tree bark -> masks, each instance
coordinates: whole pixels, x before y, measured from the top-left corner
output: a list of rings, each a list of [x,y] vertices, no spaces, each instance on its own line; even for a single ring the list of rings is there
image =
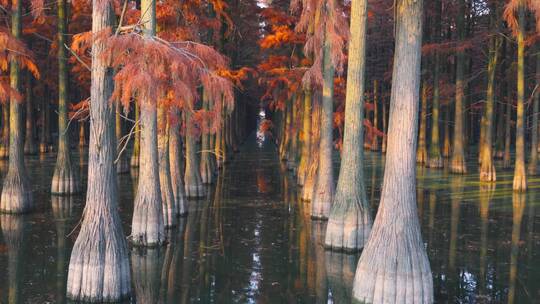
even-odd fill
[[[139,106],[136,102],[134,111],[135,115],[134,139],[133,148],[131,157],[130,162],[130,166],[133,168],[138,168],[140,164],[140,139],[141,135],[140,118],[140,108]]]
[[[212,184],[214,180],[215,169],[211,160],[212,154],[210,147],[210,134],[201,134],[201,146],[200,171],[201,179],[204,184]],[[203,92],[203,109],[207,111],[209,110],[209,102],[207,99],[206,93]]]
[[[339,177],[334,200],[331,210],[325,236],[325,246],[331,250],[351,252],[359,251],[367,241],[371,229],[372,221],[364,181],[364,151],[363,147],[364,139],[363,119],[364,115],[365,56],[366,49],[367,13],[367,0],[354,0],[352,3],[350,24],[351,38],[349,45],[345,110],[345,118],[342,154]],[[374,81],[374,87],[377,88],[377,81]]]
[[[171,124],[169,132],[169,144],[171,179],[172,188],[177,212],[179,216],[186,216],[188,211],[183,181],[184,165],[184,159],[180,129],[181,114],[178,108],[174,108],[172,116],[176,118]]]
[[[175,227],[177,224],[177,216],[179,213],[177,209],[178,205],[175,199],[173,191],[171,173],[169,144],[170,126],[169,116],[167,107],[164,105],[159,105],[158,112],[158,121],[160,122],[158,128],[158,151],[159,177],[163,211],[164,226],[167,228]]]
[[[164,218],[164,207],[161,192],[158,158],[158,149],[157,106],[156,101],[148,99],[148,96],[139,96],[140,114],[140,122],[141,132],[140,143],[141,147],[140,154],[140,162],[138,182],[138,186],[135,198],[132,223],[131,242],[137,246],[161,246],[165,241],[165,233],[164,228],[168,223]],[[141,3],[141,12],[147,12],[142,15],[141,20],[145,25],[144,32],[145,38],[149,39],[156,34],[156,0],[143,0]]]
[[[422,90],[420,115],[420,123],[418,141],[418,148],[416,154],[416,160],[418,164],[425,165],[428,163],[428,159],[426,143],[427,125],[427,108],[428,90],[427,81],[423,81]]]
[[[377,131],[379,126],[378,118],[379,114],[378,112],[379,94],[379,89],[378,91],[379,84],[377,80],[373,80],[373,106],[374,104],[373,113],[373,126]],[[370,147],[371,151],[378,151],[379,149],[379,142],[378,137],[375,133],[372,138],[372,142]]]
[[[112,94],[112,70],[108,68],[102,57],[104,46],[102,40],[94,40],[92,46],[92,64],[90,117],[91,125],[88,165],[88,183],[85,207],[80,231],[71,254],[67,284],[67,296],[75,301],[98,302],[107,302],[119,301],[128,297],[131,293],[130,272],[127,247],[119,215],[117,202],[118,198],[116,176],[116,171],[113,164],[116,154],[116,147],[114,131],[112,122],[114,118],[114,106],[109,100]],[[99,0],[93,0],[92,31],[95,34],[113,25],[113,10],[110,4],[103,6]]]
[[[205,189],[201,177],[199,167],[199,159],[197,151],[197,142],[192,115],[189,109],[184,112],[185,117],[186,133],[185,135],[186,163],[184,179],[185,189],[185,193],[187,197],[197,198],[205,196]]]
[[[24,153],[27,155],[35,155],[37,152],[37,148],[35,136],[35,121],[33,99],[34,99],[33,92],[33,77],[31,73],[27,71],[26,86],[26,131],[25,138]]]
[[[9,104],[10,119],[9,124],[9,166],[7,174],[4,179],[2,191],[0,199],[0,212],[11,213],[22,213],[29,212],[33,207],[32,189],[25,165],[24,160],[24,147],[22,129],[22,107],[21,103],[11,96]],[[16,1],[12,3],[11,12],[11,30],[14,38],[19,39],[22,33],[22,5],[21,1]],[[14,60],[10,60],[10,83],[12,90],[20,91],[20,69],[19,64]]]
[[[317,93],[312,101],[313,108],[312,112],[313,114],[311,128],[312,132],[311,137],[311,149],[310,156],[306,172],[306,176],[303,188],[302,189],[302,200],[307,201],[312,201],[314,194],[316,181],[318,173],[319,163],[319,157],[320,153],[319,149],[320,135],[321,113],[320,97]]]
[[[417,143],[418,119],[422,33],[422,0],[397,0],[396,5],[396,49],[394,57],[393,85],[392,89],[387,152],[380,206],[373,227],[370,237],[363,251],[357,266],[353,290],[354,301],[358,303],[433,303],[433,285],[431,271],[421,234],[416,205],[416,162],[415,155]]]
[[[3,119],[2,127],[2,139],[0,145],[0,158],[3,159],[7,159],[9,156],[9,140],[10,142],[9,136],[10,132],[9,127],[10,122],[9,113],[9,103],[2,105],[2,121]]]
[[[72,164],[70,139],[68,117],[68,98],[69,94],[68,83],[68,68],[66,52],[64,45],[67,44],[65,35],[67,34],[67,23],[68,17],[67,13],[66,0],[57,0],[58,14],[58,31],[57,35],[58,49],[58,71],[59,75],[58,92],[58,149],[56,164],[52,180],[51,191],[52,194],[74,194],[80,191],[79,179],[77,175],[77,171]]]
[[[309,156],[311,148],[311,137],[312,101],[312,93],[311,89],[304,89],[302,128],[300,135],[301,150],[300,155],[300,162],[298,168],[297,182],[299,186],[303,186],[306,179],[307,169],[309,161]]]
[[[523,2],[518,9],[518,24],[519,28],[517,38],[518,49],[517,68],[517,97],[516,138],[515,165],[514,169],[513,190],[516,191],[525,191],[527,188],[527,184],[525,164],[525,138],[524,121],[525,111],[524,107],[525,97],[525,30],[525,8]]]
[[[530,164],[529,162],[528,173],[531,175],[538,175],[538,148],[539,144],[538,135],[539,124],[538,123],[538,118],[540,106],[540,49],[540,45],[539,43],[537,48],[536,63],[536,85],[534,95],[532,121],[531,151]]]

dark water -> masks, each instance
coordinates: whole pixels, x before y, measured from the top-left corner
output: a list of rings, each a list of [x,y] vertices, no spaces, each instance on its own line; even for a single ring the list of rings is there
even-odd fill
[[[190,213],[171,234],[171,243],[158,251],[132,251],[131,259],[135,303],[349,303],[356,264],[358,256],[326,252],[321,246],[326,224],[309,220],[309,204],[298,201],[295,182],[281,166],[271,144],[257,145],[252,138],[228,166],[215,185],[209,188],[207,199],[190,202]],[[536,203],[540,197],[540,179],[529,179],[530,189],[525,196],[513,195],[511,190],[512,172],[498,170],[498,181],[495,188],[479,185],[477,174],[454,176],[441,171],[418,169],[418,204],[424,238],[432,266],[436,298],[438,303],[534,303],[540,299],[540,207]],[[78,223],[84,202],[83,197],[51,199],[48,193],[55,158],[51,155],[41,159],[31,158],[27,163],[35,188],[36,212],[22,216],[1,215],[0,262],[0,303],[65,303],[65,284],[71,248],[76,237]],[[366,153],[366,183],[373,210],[377,206],[382,177],[383,158],[379,154]],[[126,235],[130,230],[135,175],[122,175],[120,181],[121,196],[120,209]],[[77,157],[83,177],[86,161]],[[0,172],[5,173],[7,164],[1,162]],[[471,163],[470,172],[477,172]]]

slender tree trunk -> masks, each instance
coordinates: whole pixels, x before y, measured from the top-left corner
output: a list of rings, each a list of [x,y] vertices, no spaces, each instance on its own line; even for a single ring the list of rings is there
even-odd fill
[[[495,121],[497,122],[496,133],[494,134],[504,134],[505,126],[505,104],[502,102],[504,98],[500,98],[497,104],[497,117]],[[494,158],[498,159],[502,159],[504,155],[504,146],[505,136],[496,136]],[[502,56],[503,61],[505,56]],[[504,80],[500,81],[504,83]]]
[[[178,206],[173,191],[171,173],[169,143],[170,126],[168,108],[164,105],[159,105],[158,110],[158,121],[160,122],[158,128],[158,153],[159,175],[160,188],[163,207],[163,215],[164,225],[167,229],[177,225]]]
[[[311,135],[312,103],[312,94],[311,89],[304,89],[303,109],[302,126],[302,130],[300,134],[301,147],[300,158],[300,162],[298,168],[298,174],[297,179],[298,185],[303,186],[305,182],[310,154],[311,146]]]
[[[428,161],[426,142],[427,126],[427,110],[428,88],[427,81],[424,81],[422,88],[421,104],[420,115],[420,123],[418,141],[418,148],[416,154],[416,160],[418,164],[425,165],[429,162]]]
[[[211,155],[212,155],[210,147],[210,134],[202,134],[201,137],[201,148],[202,150],[200,154],[201,155],[200,164],[200,173],[203,184],[212,184],[214,180],[214,175],[215,169],[211,160]],[[206,93],[203,92],[203,109],[209,111],[209,102],[207,99]]]
[[[298,163],[298,140],[300,111],[301,93],[292,99],[293,103],[291,106],[292,107],[291,112],[292,112],[291,123],[291,127],[290,134],[291,132],[290,143],[289,156],[287,162],[287,169],[296,172]]]
[[[64,45],[67,44],[65,36],[67,32],[67,22],[68,18],[67,13],[66,0],[57,0],[58,14],[58,31],[57,35],[58,49],[58,70],[59,74],[58,95],[58,150],[56,164],[52,180],[51,191],[52,194],[72,194],[80,191],[79,179],[77,175],[77,171],[72,164],[70,139],[68,119],[68,98],[69,94],[68,83],[68,68],[66,52]]]
[[[85,207],[80,231],[71,254],[67,284],[67,296],[75,301],[106,302],[119,301],[128,297],[131,292],[130,271],[127,246],[119,215],[117,202],[118,198],[116,176],[116,171],[113,164],[116,154],[116,147],[114,131],[112,122],[114,118],[114,106],[109,100],[113,90],[112,75],[112,70],[108,68],[102,57],[104,46],[102,40],[94,40],[92,47],[91,97],[90,116],[91,126],[88,162],[88,183]],[[113,26],[113,10],[110,4],[103,6],[99,0],[93,0],[92,33],[99,33],[106,28]]]
[[[24,159],[24,147],[22,129],[22,107],[21,103],[11,96],[9,104],[10,108],[9,149],[9,165],[8,172],[4,179],[2,191],[0,199],[0,212],[11,213],[24,213],[30,211],[33,207],[33,202],[31,185],[26,170]],[[22,5],[21,1],[16,1],[12,3],[11,12],[11,17],[12,35],[17,39],[21,38],[22,30]],[[10,63],[10,83],[13,90],[20,91],[20,69],[19,64],[13,60]]]
[[[224,114],[225,109],[222,107],[220,115],[221,122],[220,129],[216,132],[215,145],[216,164],[218,169],[222,169],[223,168],[224,160],[224,152],[225,146],[224,148],[223,141],[224,119]]]
[[[34,97],[33,94],[33,77],[30,72],[27,72],[26,83],[26,133],[25,138],[24,153],[27,155],[35,155],[37,152],[37,147],[35,139],[34,110],[33,102]]]
[[[431,118],[431,139],[429,147],[428,162],[428,168],[443,168],[443,161],[440,149],[440,133],[439,128],[440,106],[440,72],[441,58],[440,52],[436,49],[434,57],[433,84],[433,96]],[[436,7],[434,42],[436,43],[440,42],[441,32],[441,22],[442,8],[441,1],[437,0],[435,5]]]
[[[140,143],[141,147],[140,152],[140,162],[138,182],[138,186],[135,198],[132,222],[131,242],[137,246],[161,246],[165,241],[165,234],[164,227],[168,224],[163,216],[164,210],[160,187],[158,156],[158,149],[157,106],[155,100],[151,100],[146,96],[139,96],[140,114],[140,126],[141,130]],[[146,38],[150,38],[156,34],[156,0],[143,0],[141,3],[141,11],[146,13],[142,14],[141,21],[145,25],[144,34]]]
[[[451,145],[450,124],[450,113],[451,109],[450,104],[447,104],[445,108],[446,109],[445,114],[444,131],[445,135],[443,145],[443,149],[442,154],[444,158],[449,158],[451,154]]]
[[[280,153],[280,158],[282,161],[287,160],[289,152],[290,140],[291,120],[291,109],[292,105],[288,102],[285,104],[285,108],[283,111],[283,118],[284,116],[283,122],[284,126],[283,128],[282,139],[280,144],[280,148],[279,155]]]
[[[396,49],[394,57],[393,85],[392,89],[387,152],[380,206],[373,227],[370,237],[363,251],[357,266],[353,290],[354,301],[361,303],[433,303],[433,289],[432,274],[421,234],[416,205],[416,165],[415,158],[418,124],[422,30],[422,1],[397,0],[396,5]]]
[[[316,177],[317,179],[319,164],[319,158],[320,150],[319,152],[320,132],[321,114],[320,95],[316,93],[312,102],[313,108],[312,113],[313,113],[311,129],[312,130],[311,139],[311,148],[310,157],[306,173],[306,177],[304,185],[302,189],[302,200],[307,201],[312,201],[315,189]]]
[[[518,25],[519,27],[517,39],[518,49],[517,74],[517,106],[516,129],[516,145],[513,187],[513,191],[525,191],[527,188],[527,184],[525,164],[525,146],[524,121],[525,111],[524,107],[525,97],[525,30],[525,10],[523,2],[518,10]]]
[[[463,50],[458,50],[456,57],[456,83],[455,106],[454,136],[453,141],[452,154],[450,162],[450,170],[452,173],[465,174],[467,171],[464,147],[464,136],[465,138],[464,122],[465,84],[465,54]],[[459,0],[459,8],[457,18],[457,28],[459,37],[458,38],[459,42],[463,42],[465,38],[465,0]]]
[[[333,106],[334,84],[334,74],[335,68],[333,65],[331,57],[331,40],[326,33],[323,49],[323,80],[320,135],[319,150],[319,161],[318,172],[315,185],[315,191],[312,203],[312,208],[311,215],[312,219],[319,219],[324,220],[328,218],[334,197],[334,184],[332,159],[333,145]],[[329,11],[328,14],[333,14],[334,12]]]
[[[333,250],[356,251],[360,250],[367,241],[371,229],[372,221],[364,181],[364,153],[363,149],[364,135],[363,121],[364,111],[365,62],[366,44],[367,12],[367,0],[353,0],[351,10],[351,21],[350,25],[351,39],[349,44],[347,86],[345,109],[345,119],[342,156],[337,188],[326,231],[325,246]],[[373,87],[377,87],[376,80]]]
[[[48,152],[47,133],[47,128],[48,121],[47,117],[48,105],[48,100],[46,96],[42,101],[41,104],[40,115],[41,115],[40,119],[42,124],[41,126],[39,140],[40,140],[39,147],[39,151],[41,154],[46,153]]]
[[[79,147],[81,148],[86,146],[86,130],[85,125],[86,127],[86,122],[84,121],[80,121],[79,124]]]
[[[379,115],[378,111],[379,95],[379,89],[378,91],[379,84],[377,80],[373,80],[373,102],[374,106],[373,113],[373,126],[377,131],[379,127],[378,117]],[[375,135],[372,137],[371,150],[374,151],[378,151],[379,149],[379,142],[377,134],[373,134]]]
[[[172,188],[176,206],[176,210],[180,216],[184,216],[188,213],[187,202],[185,196],[185,191],[183,182],[184,164],[184,159],[181,136],[180,133],[181,115],[178,108],[174,108],[172,116],[178,121],[171,123],[169,138],[169,144],[171,179]]]
[[[540,48],[540,44],[538,44],[536,58],[536,86],[534,94],[532,121],[531,151],[531,155],[530,160],[528,171],[529,175],[537,175],[538,171],[538,148],[539,144],[538,135],[539,124],[538,123],[538,119],[540,104]]]
[[[480,181],[487,182],[492,182],[496,181],[496,171],[493,162],[493,125],[495,90],[495,79],[499,48],[500,44],[500,40],[497,36],[490,40],[488,69],[487,74],[488,81],[485,106],[483,116],[481,121],[482,125],[483,135],[480,142],[480,163]],[[492,23],[499,22],[492,19]]]
[[[3,159],[7,159],[9,156],[9,140],[10,142],[9,136],[10,132],[9,127],[10,123],[9,114],[10,113],[9,108],[9,103],[2,105],[2,121],[3,119],[2,128],[2,140],[0,146],[0,158]]]
[[[194,122],[190,110],[186,110],[184,113],[185,117],[186,131],[185,139],[186,138],[185,146],[186,152],[186,163],[184,179],[186,196],[196,198],[205,196],[205,190],[202,181],[199,168],[199,159],[197,151],[197,145],[196,132],[194,129]]]
[[[138,168],[140,164],[140,139],[141,135],[140,118],[140,108],[138,104],[139,103],[135,103],[135,107],[134,111],[135,115],[134,139],[133,148],[131,157],[130,162],[130,166],[133,168]]]
[[[123,147],[126,144],[121,140],[124,135],[122,123],[121,111],[122,111],[120,102],[116,102],[115,119],[115,130],[117,142]],[[121,151],[117,158],[116,165],[117,173],[120,174],[128,173],[130,170],[130,163],[126,155],[125,151]]]

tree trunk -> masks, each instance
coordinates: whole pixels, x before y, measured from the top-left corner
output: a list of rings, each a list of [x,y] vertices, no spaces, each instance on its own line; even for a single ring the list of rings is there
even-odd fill
[[[173,227],[177,225],[178,206],[173,191],[171,173],[169,143],[170,125],[168,111],[167,107],[164,105],[159,105],[158,112],[158,121],[160,122],[158,128],[158,151],[159,177],[163,211],[164,226],[167,228]]]
[[[37,152],[37,147],[35,139],[35,120],[34,116],[33,95],[33,77],[31,73],[27,71],[26,86],[26,131],[25,138],[24,153],[27,155],[35,155]]]
[[[383,135],[381,147],[381,151],[382,153],[386,153],[387,145],[387,135],[386,137],[387,131],[387,123],[388,125],[386,98],[382,98],[382,116],[383,130],[382,128]]]
[[[2,105],[2,121],[3,119],[2,127],[2,140],[0,146],[0,158],[3,159],[7,159],[9,156],[9,140],[10,142],[9,136],[10,132],[9,127],[10,123],[9,114],[10,113],[9,108],[9,103]]]
[[[525,164],[525,147],[524,120],[525,112],[524,108],[525,96],[525,43],[524,39],[525,33],[525,9],[522,3],[518,11],[518,25],[519,27],[517,39],[518,48],[517,71],[517,101],[516,134],[516,142],[515,161],[513,185],[513,191],[525,191],[527,188],[527,184]]]
[[[387,152],[380,206],[370,237],[363,251],[357,266],[353,290],[354,301],[361,303],[433,303],[433,289],[432,274],[421,234],[416,205],[416,165],[415,158],[418,124],[422,30],[422,1],[397,0],[396,5],[396,49],[394,57],[393,85],[392,89]]]
[[[463,50],[458,50],[456,56],[456,82],[455,105],[455,110],[454,133],[452,152],[450,163],[450,170],[452,173],[465,174],[467,173],[466,160],[464,150],[464,136],[465,138],[464,123],[465,81],[465,54]],[[457,18],[458,41],[463,42],[465,38],[465,0],[459,0],[459,6]]]
[[[328,218],[334,197],[334,184],[332,159],[333,145],[333,106],[334,84],[334,74],[335,68],[333,65],[331,57],[331,41],[326,33],[323,49],[323,79],[321,117],[319,152],[319,161],[318,172],[315,185],[315,192],[312,202],[312,208],[311,215],[312,219],[319,219],[324,220]],[[330,10],[327,14],[334,14]]]
[[[480,146],[480,181],[487,182],[492,182],[496,181],[496,171],[493,162],[493,125],[495,89],[495,81],[496,69],[498,58],[498,54],[500,43],[500,39],[497,37],[493,37],[490,41],[489,54],[489,58],[487,76],[488,80],[486,96],[486,101],[483,116],[481,121],[482,125],[483,136],[481,137]],[[498,21],[492,20],[493,23]]]
[[[451,112],[450,104],[447,104],[445,108],[446,108],[445,115],[445,120],[444,124],[445,128],[444,130],[445,134],[443,145],[443,149],[442,153],[444,158],[449,158],[451,154],[451,148],[450,121],[450,110]]]
[[[199,159],[197,151],[197,142],[192,115],[189,109],[184,112],[185,116],[186,133],[185,136],[186,140],[185,144],[186,154],[186,163],[184,179],[186,196],[196,198],[205,196],[205,190],[202,181],[199,168]]]
[[[47,117],[48,105],[48,100],[46,95],[42,100],[41,104],[40,115],[40,119],[42,124],[41,126],[39,140],[40,140],[39,147],[39,151],[41,154],[49,152],[48,151],[47,134],[47,127],[48,121]]]
[[[115,130],[117,142],[120,146],[121,149],[126,143],[122,139],[124,135],[123,133],[121,111],[122,111],[120,102],[116,102],[115,119]],[[130,172],[130,163],[126,155],[126,151],[119,151],[120,154],[117,156],[116,167],[118,174],[124,174]]]
[[[134,140],[132,153],[130,161],[130,166],[133,168],[138,168],[140,164],[140,139],[141,135],[140,118],[140,108],[139,106],[136,102],[134,111],[135,115]]]
[[[177,121],[171,123],[169,137],[170,168],[171,183],[176,206],[176,210],[179,216],[185,216],[188,211],[183,181],[184,165],[184,159],[180,129],[181,114],[178,108],[173,108],[173,115]]]
[[[102,57],[104,46],[102,40],[94,40],[92,47],[92,63],[90,119],[93,130],[90,134],[90,140],[88,162],[88,183],[85,207],[80,231],[71,254],[67,284],[67,296],[75,301],[106,302],[119,301],[128,297],[131,293],[130,274],[127,246],[119,215],[117,202],[118,198],[116,176],[116,171],[113,164],[116,154],[116,148],[114,131],[112,122],[114,118],[114,106],[109,100],[113,90],[112,75],[112,70],[107,68],[106,63]],[[99,33],[106,28],[113,26],[113,10],[110,4],[103,6],[99,0],[93,0],[92,30],[94,34]]]
[[[363,121],[364,111],[365,62],[366,44],[367,12],[367,0],[353,0],[351,10],[351,21],[350,25],[351,35],[349,46],[347,77],[347,87],[345,107],[345,118],[342,154],[339,177],[334,200],[331,210],[325,236],[325,246],[333,250],[356,251],[360,250],[368,239],[372,223],[364,182],[364,153],[363,149],[364,135]],[[377,88],[377,81],[374,81],[374,87]]]
[[[427,83],[425,80],[422,86],[422,90],[420,116],[420,123],[418,139],[418,148],[416,154],[416,160],[418,164],[425,165],[428,163],[427,149],[426,145],[427,123],[427,105],[428,93],[427,89],[428,89]]]
[[[312,131],[311,136],[311,149],[309,161],[307,166],[306,175],[305,181],[302,190],[302,200],[307,201],[312,201],[315,189],[315,185],[318,173],[319,163],[319,155],[320,153],[319,148],[320,136],[321,112],[320,97],[317,93],[312,101],[313,108],[312,112],[313,114],[311,128]]]
[[[51,191],[52,194],[74,194],[80,191],[79,179],[77,175],[77,171],[72,164],[71,151],[68,117],[68,98],[69,94],[68,83],[68,68],[66,52],[64,45],[67,44],[66,39],[68,14],[67,13],[66,0],[57,0],[58,14],[58,30],[57,37],[58,47],[58,71],[59,75],[58,92],[58,149],[56,164],[52,180]]]
[[[10,117],[9,140],[9,166],[7,174],[4,179],[0,202],[0,212],[11,213],[24,213],[30,211],[33,207],[32,188],[26,170],[24,159],[24,147],[22,129],[22,107],[21,103],[11,96],[9,104]],[[12,35],[17,39],[21,38],[22,26],[22,17],[21,15],[22,5],[21,1],[15,1],[12,6],[11,17]],[[19,64],[13,60],[10,63],[10,83],[13,90],[19,91],[20,87],[20,69]]]
[[[202,140],[201,147],[202,150],[200,154],[201,155],[200,164],[200,173],[203,184],[212,184],[214,179],[215,168],[213,166],[211,159],[212,154],[210,150],[210,134],[202,134],[201,136]],[[209,101],[207,100],[206,93],[203,92],[203,109],[207,111],[209,110]]]
[[[216,164],[218,169],[222,169],[224,164],[225,150],[223,138],[225,124],[224,121],[224,115],[225,109],[222,107],[220,115],[221,122],[219,130],[216,132],[215,145]]]
[[[534,94],[533,110],[532,119],[531,154],[528,172],[531,175],[537,175],[538,171],[538,145],[539,147],[538,132],[539,125],[538,122],[538,113],[540,106],[540,50],[540,43],[538,48],[537,46],[536,65],[536,88]]]
[[[433,84],[433,96],[431,118],[431,139],[429,147],[428,162],[428,168],[443,168],[443,161],[440,149],[440,133],[439,128],[440,106],[440,72],[441,58],[440,52],[436,49],[434,57]],[[435,27],[434,42],[436,43],[440,42],[441,32],[441,22],[442,8],[441,1],[437,0],[435,5],[436,9]]]
[[[310,155],[311,145],[311,133],[312,105],[312,94],[311,89],[304,89],[303,109],[302,126],[302,130],[300,133],[301,150],[300,155],[300,162],[298,168],[297,182],[299,186],[303,186],[305,182],[306,178],[308,164]]]
[[[504,134],[505,126],[505,105],[501,96],[500,100],[497,104],[497,117],[495,121],[497,122],[497,128],[495,134],[499,135],[500,134]],[[504,146],[505,136],[496,136],[494,156],[495,159],[502,159],[504,155]],[[503,78],[500,82],[505,82]],[[504,56],[502,56],[503,62],[504,60]],[[504,67],[503,65],[501,71]]]
[[[287,160],[287,169],[296,172],[297,168],[298,154],[298,132],[299,128],[300,106],[300,101],[302,96],[300,94],[292,99],[293,102],[291,106],[292,117],[291,118],[291,128],[290,132],[291,136],[290,137],[289,156]]]
[[[146,96],[140,96],[138,101],[140,106],[140,124],[141,132],[140,143],[141,147],[140,152],[140,162],[138,182],[138,186],[135,198],[132,223],[131,242],[137,246],[161,246],[165,241],[165,226],[169,224],[163,216],[164,212],[164,206],[161,194],[158,158],[158,149],[157,106],[155,100],[151,100]],[[141,11],[148,12],[142,15],[141,21],[145,26],[144,32],[145,38],[151,39],[156,33],[156,0],[143,0],[141,3]]]
[[[84,121],[80,121],[79,124],[79,147],[81,148],[86,146],[86,132],[85,128],[86,122]]]
[[[379,93],[378,89],[379,85],[377,80],[373,80],[373,106],[374,104],[373,113],[373,126],[377,131],[379,126],[378,118],[379,114],[378,111]],[[378,151],[379,149],[379,142],[377,134],[374,133],[370,149],[373,151]]]

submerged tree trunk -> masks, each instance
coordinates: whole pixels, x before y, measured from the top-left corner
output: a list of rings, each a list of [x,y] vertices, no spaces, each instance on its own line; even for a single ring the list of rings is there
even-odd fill
[[[135,198],[132,224],[131,241],[134,245],[141,246],[159,246],[165,242],[165,234],[164,227],[168,224],[163,216],[163,204],[160,187],[160,182],[158,158],[158,148],[157,105],[155,100],[151,100],[146,96],[139,96],[140,114],[140,122],[141,132],[140,143],[141,147],[140,154],[140,162],[138,182],[138,186]],[[145,26],[144,32],[145,38],[149,39],[156,34],[156,0],[143,0],[141,3],[141,11],[146,12],[141,19]]]
[[[334,74],[335,68],[333,65],[331,57],[331,41],[326,33],[323,49],[323,84],[320,131],[319,154],[319,163],[315,186],[315,190],[312,202],[312,208],[311,215],[312,219],[321,219],[323,220],[328,218],[334,197],[334,184],[332,158],[333,146],[333,106],[334,84]],[[335,13],[329,11],[328,14]]]
[[[131,292],[130,271],[127,246],[119,215],[117,202],[118,198],[116,176],[114,161],[116,154],[115,136],[112,122],[114,118],[114,106],[109,100],[113,90],[112,77],[112,70],[107,68],[102,56],[104,48],[102,40],[93,40],[92,49],[91,95],[90,118],[93,132],[90,132],[90,141],[88,161],[88,184],[85,207],[80,231],[71,254],[67,284],[67,296],[75,301],[106,302],[118,301],[128,297]],[[99,0],[93,0],[92,31],[95,34],[113,25],[113,12],[111,3],[103,6]]]
[[[185,191],[186,196],[196,198],[205,196],[205,190],[202,181],[199,168],[199,159],[197,149],[196,131],[194,129],[194,122],[190,111],[189,109],[184,112],[186,129],[185,139],[186,163],[184,179]]]
[[[420,115],[420,123],[418,139],[418,148],[416,154],[416,160],[418,164],[424,165],[428,163],[428,159],[426,143],[427,125],[427,107],[428,91],[427,82],[424,82],[422,86],[422,90]]]
[[[540,106],[540,49],[540,43],[537,48],[536,63],[536,89],[534,93],[533,111],[532,118],[532,127],[531,150],[531,154],[528,172],[531,175],[536,175],[538,172],[538,145],[539,147],[538,132],[539,126],[538,122],[538,118]]]
[[[371,234],[358,263],[353,290],[354,301],[361,303],[433,303],[433,286],[431,270],[421,234],[416,205],[416,165],[415,158],[418,124],[418,106],[420,83],[422,24],[422,1],[397,0],[396,5],[396,49],[394,57],[393,85],[392,89],[387,152],[380,206],[373,227]]]
[[[140,139],[141,135],[140,120],[140,108],[139,106],[136,102],[134,111],[135,115],[134,137],[133,149],[130,161],[130,166],[133,168],[138,168],[140,163]]]
[[[72,164],[70,139],[68,119],[68,98],[69,94],[68,83],[68,68],[66,52],[64,45],[67,44],[65,36],[67,32],[67,22],[68,18],[67,13],[66,0],[58,0],[58,31],[57,35],[58,49],[58,71],[59,75],[58,94],[58,150],[56,164],[52,180],[51,191],[52,194],[72,194],[80,191],[80,187],[76,169]]]
[[[26,88],[26,129],[24,149],[24,153],[27,155],[35,155],[37,152],[37,147],[35,137],[35,128],[33,100],[33,81],[31,73],[27,71]]]
[[[33,207],[32,191],[31,186],[26,170],[24,159],[24,149],[22,123],[22,104],[11,96],[9,104],[10,119],[9,124],[9,166],[7,174],[4,179],[0,202],[0,212],[13,213],[22,213],[30,211]],[[12,35],[17,39],[21,38],[22,28],[22,5],[21,1],[15,1],[11,8],[11,17]],[[10,63],[10,85],[13,90],[19,91],[20,87],[20,68],[18,63],[14,59]]]
[[[465,55],[464,50],[458,50],[456,57],[456,82],[455,105],[455,115],[452,153],[450,163],[450,171],[453,173],[463,174],[467,173],[466,162],[464,148],[464,139],[465,135],[464,126],[465,80]],[[457,18],[458,41],[463,42],[465,38],[465,0],[459,0],[459,6]]]
[[[298,167],[298,171],[297,180],[298,185],[303,186],[305,182],[309,160],[311,147],[311,137],[312,101],[312,93],[311,89],[305,89],[304,92],[303,106],[302,129],[300,136],[301,151],[300,152],[300,162]]]
[[[525,97],[525,21],[525,10],[523,2],[518,10],[518,25],[519,27],[517,39],[518,47],[517,72],[517,97],[516,138],[515,165],[514,169],[513,190],[516,191],[525,191],[527,188],[527,184],[525,164],[525,136],[524,125],[525,111],[524,107]]]
[[[182,143],[180,132],[181,116],[179,109],[174,107],[172,116],[177,120],[172,122],[169,131],[169,145],[171,182],[177,214],[183,217],[188,212],[184,186],[183,182],[184,162]]]
[[[326,247],[334,250],[357,251],[363,247],[368,238],[371,229],[372,221],[364,183],[364,153],[363,149],[364,135],[363,121],[364,111],[365,62],[366,44],[367,12],[367,0],[353,0],[351,10],[351,39],[349,45],[349,57],[347,73],[347,87],[345,107],[345,117],[342,156],[338,181],[334,201],[332,206],[326,231],[325,242]],[[378,85],[374,81],[374,86]]]
[[[500,44],[500,40],[497,36],[490,40],[488,68],[487,75],[488,80],[485,107],[481,122],[482,124],[483,135],[480,142],[480,181],[487,182],[492,182],[496,181],[496,171],[493,162],[493,125],[495,89],[495,81],[496,69],[498,58],[498,51]],[[491,21],[495,23],[499,21]]]
[[[173,227],[177,225],[178,205],[175,200],[175,197],[173,192],[170,165],[169,137],[170,131],[170,125],[168,111],[167,107],[164,105],[159,105],[158,112],[158,119],[159,123],[158,130],[158,154],[159,174],[160,188],[161,192],[164,226],[167,228]]]

